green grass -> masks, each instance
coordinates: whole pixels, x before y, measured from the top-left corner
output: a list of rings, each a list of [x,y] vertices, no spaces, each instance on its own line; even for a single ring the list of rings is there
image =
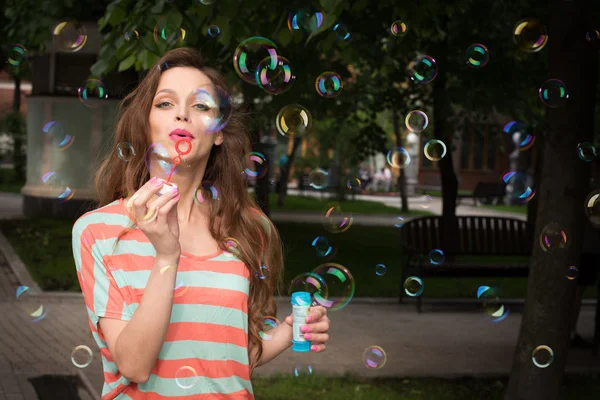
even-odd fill
[[[484,208],[491,209],[498,211],[501,211],[521,214],[526,215],[527,213],[527,205],[510,205],[501,204],[497,205],[483,205],[480,207]]]
[[[17,182],[14,177],[14,171],[11,169],[0,168],[0,192],[5,192],[20,193],[21,188],[25,185],[25,182]]]
[[[442,197],[441,190],[437,190],[419,189],[418,192],[423,194],[424,195],[429,195],[433,197]],[[460,189],[459,188],[458,193],[460,195],[472,196],[473,193],[472,190]]]
[[[501,400],[507,384],[507,378],[491,379],[482,379],[464,378],[451,380],[426,378],[422,379],[369,379],[347,376],[336,378],[313,375],[305,377],[280,376],[265,378],[253,378],[253,385],[256,399],[265,400],[303,400],[307,398],[335,400],[483,400]],[[600,376],[569,376],[565,378],[561,392],[561,400],[587,400],[596,398],[600,390]]]
[[[383,203],[379,202],[363,200],[347,200],[340,202],[333,200],[321,200],[317,197],[301,196],[286,196],[284,205],[281,209],[277,205],[278,195],[269,196],[271,209],[276,211],[280,210],[287,211],[312,211],[321,213],[326,209],[327,205],[333,202],[340,204],[341,208],[346,212],[370,214],[416,215],[415,216],[435,215],[429,211],[411,210],[407,213],[401,213],[400,208],[392,207],[388,206]],[[399,198],[397,203],[400,204]]]

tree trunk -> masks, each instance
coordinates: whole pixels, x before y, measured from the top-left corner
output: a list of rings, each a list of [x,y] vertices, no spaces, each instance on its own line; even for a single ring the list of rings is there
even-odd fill
[[[295,157],[297,148],[298,148],[301,142],[302,138],[298,137],[295,137],[293,143],[293,147],[291,152],[288,156],[288,160],[280,170],[279,187],[279,193],[278,200],[277,204],[279,208],[283,207],[287,193],[288,184],[291,170]]]
[[[15,126],[18,126],[18,131],[11,133],[13,137],[13,168],[15,173],[14,180],[19,183],[25,181],[26,154],[22,151],[23,144],[23,140],[26,133],[22,131],[23,123],[15,123]],[[15,115],[20,117],[21,97],[21,80],[19,76],[14,76],[15,89],[13,93],[13,111]]]
[[[398,184],[400,195],[402,212],[406,213],[409,211],[408,206],[408,202],[406,192],[406,177],[405,173],[403,169],[401,169],[398,179]],[[392,102],[392,119],[395,138],[397,147],[404,147],[403,144],[398,112],[397,106],[395,102]],[[418,160],[413,160],[413,162],[418,162]]]
[[[546,118],[547,135],[544,141],[544,149],[538,196],[538,213],[535,231],[537,235],[548,223],[557,223],[566,231],[568,248],[546,254],[534,239],[533,255],[528,284],[526,303],[509,382],[505,396],[505,400],[558,400],[568,352],[570,321],[576,283],[565,279],[565,270],[579,257],[586,221],[582,209],[588,188],[589,174],[589,164],[581,161],[574,153],[578,143],[592,140],[594,123],[595,93],[598,67],[596,51],[581,39],[587,26],[591,26],[592,0],[576,0],[569,2],[554,0],[551,4],[551,17],[548,31],[550,39],[548,52],[549,77],[561,79],[567,87],[569,98],[566,105],[558,108],[547,109]],[[548,346],[554,351],[554,360],[548,368],[537,368],[532,361],[532,353],[539,344]]]

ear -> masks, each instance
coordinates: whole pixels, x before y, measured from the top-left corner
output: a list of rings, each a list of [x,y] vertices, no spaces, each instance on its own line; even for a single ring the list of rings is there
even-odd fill
[[[223,142],[223,135],[221,131],[217,132],[214,142],[214,145],[220,146]]]

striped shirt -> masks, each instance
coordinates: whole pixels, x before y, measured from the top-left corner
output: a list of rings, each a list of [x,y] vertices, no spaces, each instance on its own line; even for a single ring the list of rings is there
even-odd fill
[[[248,347],[248,316],[249,272],[244,263],[230,253],[221,251],[210,255],[198,256],[182,252],[178,269],[171,317],[164,343],[147,382],[142,384],[131,382],[120,373],[109,350],[98,322],[100,317],[114,318],[129,321],[139,305],[154,263],[155,249],[141,230],[135,229],[123,236],[115,249],[116,239],[121,231],[132,224],[122,198],[103,207],[85,214],[76,221],[73,228],[73,251],[78,277],[85,301],[92,334],[101,352],[105,382],[102,391],[102,399],[148,399],[254,400],[250,374]]]

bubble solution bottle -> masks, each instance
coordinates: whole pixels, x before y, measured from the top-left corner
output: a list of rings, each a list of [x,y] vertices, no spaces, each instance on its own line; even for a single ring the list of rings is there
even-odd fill
[[[293,310],[293,327],[292,350],[298,352],[310,352],[311,342],[306,340],[303,333],[300,330],[303,325],[306,325],[306,320],[311,301],[311,296],[309,292],[294,292],[291,296],[291,302]]]

